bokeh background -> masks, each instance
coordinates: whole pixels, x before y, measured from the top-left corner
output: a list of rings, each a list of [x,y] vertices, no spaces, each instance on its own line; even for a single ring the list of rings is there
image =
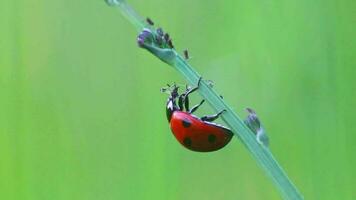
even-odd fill
[[[234,139],[226,148],[214,153],[195,153],[182,148],[175,140],[170,131],[165,115],[166,94],[160,93],[159,89],[167,83],[175,82],[185,84],[184,79],[176,71],[136,46],[136,31],[115,8],[108,7],[103,0],[88,1],[0,0],[0,200],[52,200],[177,199],[228,199],[271,200],[280,199],[279,193],[238,139]],[[245,116],[244,107],[251,107],[256,110],[270,135],[272,152],[307,199],[346,200],[356,199],[355,167],[356,112],[355,1],[339,0],[268,1],[156,0],[128,0],[141,14],[150,17],[172,35],[177,49],[181,51],[188,47],[192,58],[190,62],[205,78],[213,80],[215,89],[219,91],[240,116]],[[213,112],[207,104],[199,111],[199,115]],[[194,95],[193,102],[200,101],[199,95]]]

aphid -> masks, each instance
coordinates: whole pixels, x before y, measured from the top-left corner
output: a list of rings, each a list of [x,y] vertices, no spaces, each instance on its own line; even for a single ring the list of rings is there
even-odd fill
[[[161,37],[158,35],[157,34],[155,38],[157,43],[160,47],[163,43],[163,41],[162,37]]]
[[[183,51],[185,59],[188,60],[189,58],[189,54],[187,49]]]
[[[170,37],[169,40],[166,42],[168,42],[168,46],[171,48],[175,48],[174,47],[173,43]]]
[[[165,36],[164,35],[163,29],[162,28],[158,28],[156,29],[157,35],[159,35],[161,37]]]
[[[215,83],[211,80],[206,80],[206,82],[209,87],[213,88],[214,84]],[[222,98],[221,94],[220,97]]]
[[[165,33],[164,36],[165,41],[168,41],[170,38],[169,34],[167,33]]]
[[[149,25],[154,26],[154,22],[148,17],[147,16],[146,21]]]
[[[211,122],[215,120],[226,110],[224,110],[214,115],[206,116],[199,118],[193,114],[204,102],[204,100],[190,109],[189,106],[189,100],[188,96],[199,88],[200,83],[202,79],[199,79],[198,86],[191,88],[187,88],[185,92],[181,94],[178,94],[178,86],[173,85],[166,105],[166,113],[168,121],[169,121],[171,130],[178,142],[188,149],[193,151],[204,152],[209,152],[218,150],[222,148],[227,145],[230,141],[233,135],[230,129],[221,125]]]
[[[249,108],[245,108],[248,113],[248,115],[244,122],[251,130],[256,136],[256,140],[261,144],[262,144],[266,147],[270,146],[269,145],[269,139],[256,113],[253,109]]]

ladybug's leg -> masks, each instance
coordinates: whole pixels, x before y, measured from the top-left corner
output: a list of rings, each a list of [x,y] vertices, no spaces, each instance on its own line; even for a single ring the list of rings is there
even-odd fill
[[[198,81],[198,82],[197,86],[186,90],[187,91],[183,94],[184,96],[183,95],[183,100],[186,111],[187,111],[191,110],[189,108],[189,96],[188,98],[189,94],[190,94],[194,92],[200,87],[200,82],[201,84],[202,77],[200,77]]]
[[[190,110],[189,109],[189,113],[193,113],[205,102],[204,98],[200,103],[196,105]]]
[[[187,111],[191,110],[189,108],[189,96],[188,98],[189,92],[190,90],[187,89],[186,93],[185,93],[183,98],[184,104],[186,111]]]
[[[222,113],[226,111],[227,110],[223,110],[218,113],[214,115],[210,115],[201,117],[201,120],[204,121],[211,122],[217,119]]]
[[[180,95],[179,94],[178,101],[178,106],[180,111],[183,111],[183,100],[184,102],[183,97],[184,93]]]

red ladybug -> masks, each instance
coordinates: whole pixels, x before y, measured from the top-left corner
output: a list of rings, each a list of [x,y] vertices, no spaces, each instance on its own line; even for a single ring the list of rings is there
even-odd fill
[[[170,95],[167,102],[166,111],[168,121],[169,121],[172,132],[178,141],[180,143],[185,147],[193,151],[202,152],[209,152],[218,150],[222,148],[229,143],[233,135],[230,129],[218,124],[212,123],[212,121],[216,120],[225,110],[222,111],[214,115],[206,116],[199,118],[191,113],[195,112],[204,102],[204,100],[190,109],[189,108],[189,100],[188,95],[197,90],[199,87],[201,80],[199,78],[198,86],[193,88],[188,89],[182,94],[178,94],[178,86],[173,85],[171,89]]]

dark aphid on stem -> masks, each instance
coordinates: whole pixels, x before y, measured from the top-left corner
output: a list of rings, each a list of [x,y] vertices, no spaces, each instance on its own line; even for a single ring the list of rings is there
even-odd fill
[[[170,48],[174,48],[174,46],[171,38],[170,37],[168,41],[167,41]]]
[[[186,49],[183,51],[185,59],[188,60],[189,58],[189,54],[187,49]]]
[[[156,36],[155,38],[157,43],[160,47],[163,43],[163,40],[161,36],[157,35]]]
[[[164,36],[164,33],[162,28],[157,28],[156,31],[159,36],[162,37]]]
[[[164,41],[163,42],[164,32],[162,28],[158,28],[157,27],[156,32],[157,33],[156,38],[157,43],[160,47],[162,45]]]
[[[170,37],[168,33],[166,33],[164,34],[164,38],[167,42],[170,38]]]
[[[146,21],[149,25],[154,26],[154,22],[148,17],[147,16]]]

